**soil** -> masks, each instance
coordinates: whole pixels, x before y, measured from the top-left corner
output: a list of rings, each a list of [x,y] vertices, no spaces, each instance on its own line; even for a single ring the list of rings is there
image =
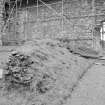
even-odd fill
[[[90,69],[92,67],[93,67],[96,61],[96,59],[87,59],[78,55],[73,54],[65,47],[58,41],[54,41],[49,39],[47,40],[39,40],[27,42],[24,46],[16,48],[14,51],[10,52],[8,51],[0,52],[0,56],[1,68],[3,68],[6,64],[8,61],[10,55],[16,52],[17,53],[18,51],[18,53],[30,56],[30,58],[35,62],[33,63],[35,64],[31,65],[32,73],[34,74],[32,83],[31,83],[29,87],[18,84],[15,83],[11,85],[11,81],[8,80],[6,81],[3,76],[3,78],[1,78],[0,83],[0,105],[63,105],[68,102],[74,92],[76,87],[78,87],[78,83],[85,75]],[[4,74],[5,76],[5,71]]]

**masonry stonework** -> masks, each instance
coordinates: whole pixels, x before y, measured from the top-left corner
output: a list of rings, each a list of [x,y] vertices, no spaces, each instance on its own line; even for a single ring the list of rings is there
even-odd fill
[[[65,33],[64,36],[68,36],[72,38],[81,37],[91,37],[92,35],[92,31],[94,24],[94,17],[90,15],[94,15],[91,3],[86,2],[86,0],[81,2],[75,1],[68,1],[64,2],[64,9],[63,7],[64,13],[64,14],[63,18],[61,14],[60,14],[62,11],[62,4],[58,2],[58,4],[49,5],[59,13],[57,14],[52,10],[45,6],[39,7],[38,17],[36,12],[37,12],[36,8],[32,8],[25,10],[20,11],[20,15],[22,16],[23,14],[24,19],[22,21],[24,20],[23,25],[24,23],[24,32],[27,36],[27,38],[29,37],[30,39],[30,36],[35,38],[38,37],[56,37],[60,37],[61,32],[63,32]],[[63,21],[63,29],[62,26],[62,19]],[[27,15],[24,13],[26,13],[27,10],[28,18]],[[37,20],[38,19],[38,22]]]
[[[104,15],[102,15],[96,16],[96,13],[101,13],[104,11],[98,8],[105,4],[104,1],[105,0],[98,1],[100,0],[94,0],[96,1],[94,6],[96,6],[98,7],[93,7],[93,0],[65,0],[63,4],[63,16],[61,15],[62,11],[62,4],[61,2],[55,3],[57,4],[48,5],[48,7],[43,4],[42,6],[39,6],[38,11],[38,17],[37,14],[37,8],[35,7],[27,8],[29,9],[23,8],[19,10],[18,11],[17,18],[15,26],[16,29],[14,30],[17,32],[11,32],[9,36],[11,36],[15,34],[17,34],[16,37],[17,35],[16,39],[21,40],[30,40],[34,38],[44,38],[49,37],[51,38],[62,37],[63,34],[63,37],[78,38],[93,38],[94,27],[98,24],[100,24],[100,20],[104,19]],[[96,9],[96,11],[93,10]],[[14,26],[15,25],[11,26],[14,27]],[[101,5],[99,6],[96,5]]]

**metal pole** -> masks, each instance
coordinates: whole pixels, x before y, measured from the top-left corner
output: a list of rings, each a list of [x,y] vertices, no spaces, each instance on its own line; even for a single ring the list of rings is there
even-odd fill
[[[39,7],[39,0],[37,0],[37,19],[38,19],[39,12],[38,14],[39,11],[38,9]]]
[[[64,9],[64,3],[63,5],[64,1],[62,0],[62,32],[64,31],[64,26],[63,28],[64,23],[63,19]],[[62,33],[62,34],[63,34],[64,33]]]
[[[94,33],[94,29],[96,22],[96,11],[95,4],[95,0],[92,0],[92,4],[94,16],[94,22],[92,28],[92,36],[93,40],[92,43],[92,47],[95,48],[96,43],[95,45]]]
[[[57,11],[47,4],[41,0],[38,0],[45,5],[47,7],[53,11],[57,14],[59,14]]]
[[[16,41],[18,41],[17,34],[17,25],[16,27],[17,19],[17,0],[16,1],[16,10],[15,8],[16,12],[15,23],[15,37]]]
[[[29,37],[28,36],[28,8],[26,8],[26,41]],[[29,2],[28,0],[27,0],[27,6]]]
[[[22,0],[20,0],[20,4],[19,8],[21,8],[22,2]]]
[[[14,8],[15,7],[16,3],[15,2],[13,7],[6,22],[6,25],[3,27],[3,32],[4,32],[4,30],[6,29],[7,24],[9,23],[9,21],[13,12]],[[16,1],[15,1],[16,2]]]
[[[27,6],[29,2],[28,0],[27,0]]]

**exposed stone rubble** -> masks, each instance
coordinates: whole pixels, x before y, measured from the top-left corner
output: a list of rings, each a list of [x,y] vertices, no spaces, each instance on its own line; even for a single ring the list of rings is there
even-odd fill
[[[22,54],[14,53],[10,56],[8,63],[5,65],[7,65],[6,70],[5,78],[8,82],[9,79],[9,82],[13,82],[14,84],[14,82],[20,84],[26,85],[30,84],[31,80],[32,80],[33,76],[30,66],[33,62],[34,61],[30,60],[29,56],[26,56]]]
[[[41,105],[43,104],[48,105],[60,105],[64,103],[65,103],[67,97],[69,97],[73,89],[72,89],[76,83],[77,83],[79,78],[81,78],[82,74],[86,71],[89,66],[93,61],[88,60],[78,56],[71,53],[65,48],[63,46],[60,41],[53,40],[49,39],[45,39],[41,40],[36,40],[28,42],[23,46],[18,48],[12,52],[11,53],[7,63],[5,63],[4,68],[4,77],[3,81],[4,85],[3,89],[0,89],[0,99],[6,100],[7,103],[8,101],[8,105],[32,105],[36,104]],[[5,104],[5,101],[0,101],[0,104]],[[12,99],[13,100],[15,101],[13,103]],[[28,89],[27,91],[25,90]]]
[[[73,44],[73,39],[71,42],[69,38],[58,38],[58,40],[59,40],[63,43],[64,47],[66,47],[71,53],[79,55],[86,58],[97,59],[99,59],[103,56],[101,47],[101,45],[99,49],[96,49],[88,45],[84,44],[79,44],[77,39],[77,41],[75,41],[75,39]]]

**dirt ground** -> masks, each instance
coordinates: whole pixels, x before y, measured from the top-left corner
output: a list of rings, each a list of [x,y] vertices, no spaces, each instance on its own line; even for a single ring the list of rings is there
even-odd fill
[[[90,69],[89,70],[82,79],[83,80],[79,81],[79,85],[77,86],[75,90],[72,94],[71,98],[69,99],[68,100],[66,104],[64,105],[104,105],[105,103],[105,65],[102,65],[101,63],[97,65],[95,65]]]
[[[43,94],[41,94],[36,91],[26,91],[20,92],[16,90],[9,91],[9,92],[3,88],[4,84],[1,79],[0,82],[0,105],[104,105],[105,101],[104,102],[105,97],[104,90],[105,85],[104,82],[105,78],[104,77],[104,70],[105,68],[103,64],[98,61],[95,64],[96,60],[88,59],[83,58],[78,55],[73,54],[66,50],[61,48],[61,49],[49,47],[47,47],[48,51],[47,52],[49,51],[49,55],[52,54],[54,55],[48,59],[50,59],[48,62],[44,63],[45,67],[41,68],[39,72],[38,71],[39,75],[42,75],[44,73],[50,73],[55,80],[56,78],[56,82],[53,83],[53,86],[51,81],[51,84],[52,88],[47,92]],[[14,49],[14,47],[10,47],[6,48],[1,48],[0,53],[0,62],[4,62],[8,61],[8,57],[10,54],[11,49]],[[39,77],[35,77],[35,79],[42,79]],[[44,51],[46,50],[42,50],[40,51]],[[2,67],[2,63],[1,63],[1,67]],[[42,44],[45,43],[44,41]],[[42,49],[44,49],[43,46]],[[33,81],[36,82],[38,81]],[[47,70],[48,68],[48,72]]]

